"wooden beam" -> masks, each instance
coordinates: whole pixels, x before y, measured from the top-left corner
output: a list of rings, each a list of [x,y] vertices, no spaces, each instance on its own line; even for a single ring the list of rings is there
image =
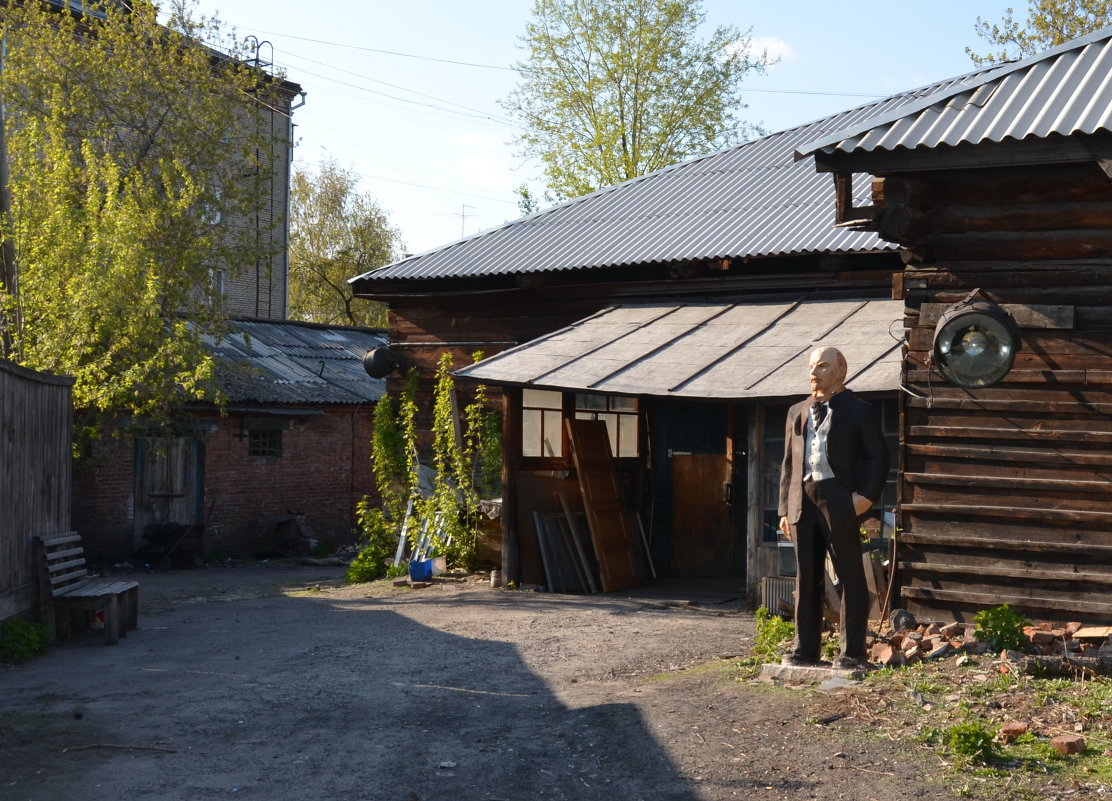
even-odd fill
[[[943,573],[948,575],[961,574],[1042,581],[1056,581],[1107,584],[1112,585],[1112,574],[1088,573],[1030,568],[1012,568],[979,564],[975,565],[967,565],[947,563],[935,563],[920,561],[902,561],[901,569],[912,571]]]
[[[1038,442],[1067,443],[1093,443],[1108,444],[1112,443],[1112,431],[1077,430],[1022,428],[992,428],[983,426],[929,425],[911,425],[907,430],[910,439],[926,439],[934,441],[949,438],[993,439]]]
[[[968,445],[908,443],[907,450],[908,454],[945,458],[968,459],[973,457],[981,461],[1021,462],[1048,465],[1085,466],[1112,466],[1112,454],[1099,451],[1064,451],[1056,449],[1036,449],[990,445],[978,445],[974,453]]]
[[[1075,327],[1075,307],[1071,305],[1039,305],[1006,303],[1000,305],[1016,322],[1022,328],[1033,328],[1071,330]],[[920,308],[919,326],[935,327],[940,317],[953,304],[937,303],[923,303]]]
[[[1022,478],[1013,476],[963,475],[931,472],[927,473],[904,473],[905,480],[916,485],[939,485],[969,488],[1000,489],[1009,489],[1106,494],[1112,494],[1112,482],[1091,480],[1035,478]]]
[[[996,506],[992,505],[940,503],[905,503],[900,507],[903,514],[942,515],[952,519],[959,517],[989,518],[1074,523],[1089,525],[1112,525],[1112,512],[1105,512],[1074,510],[1064,510],[1041,507]]]
[[[1094,385],[1112,382],[1108,381],[1107,371],[1089,371],[1081,369],[1036,369],[1030,370],[1019,368],[1010,371],[1005,378],[1008,383],[1015,383],[1045,385],[1086,384]],[[910,383],[922,383],[939,380],[936,373],[923,369],[912,369],[907,372],[906,380]]]
[[[915,408],[927,408],[947,410],[973,410],[1021,413],[1026,412],[1048,414],[1064,413],[1081,414],[1112,414],[1112,402],[1058,401],[1030,400],[991,400],[973,397],[961,398],[952,398],[938,397],[939,384],[935,384],[929,391],[925,384],[915,383],[911,385],[922,397],[911,396],[907,400],[908,405]]]
[[[899,537],[900,545],[919,545],[927,547],[952,547],[1007,551],[1081,554],[1090,554],[1103,557],[1112,556],[1112,544],[1072,541],[1060,539],[1043,541],[1017,538],[972,536],[965,532],[950,534],[924,533],[905,531]]]
[[[1078,612],[1112,615],[1112,602],[1089,601],[1080,599],[1055,598],[1042,596],[1003,593],[995,589],[990,593],[959,589],[947,589],[904,586],[901,591],[901,595],[906,598],[924,599],[949,603],[958,603],[989,608],[997,607],[1005,603],[1015,607],[1051,610],[1065,612]]]

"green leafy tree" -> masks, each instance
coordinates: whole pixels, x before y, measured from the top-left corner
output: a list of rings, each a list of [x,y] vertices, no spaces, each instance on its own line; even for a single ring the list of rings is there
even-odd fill
[[[1112,0],[1028,0],[1027,18],[1022,24],[1016,21],[1014,9],[1008,8],[999,23],[991,23],[978,17],[974,29],[977,34],[995,49],[981,56],[967,47],[966,52],[976,66],[980,67],[1029,56],[1107,26],[1112,22]]]
[[[216,223],[252,218],[268,175],[269,127],[255,123],[272,108],[274,81],[245,65],[214,19],[193,20],[188,6],[174,5],[167,25],[159,25],[152,4],[95,4],[105,19],[61,11],[46,3],[6,3],[0,20],[0,34],[5,46],[0,92],[3,109],[3,150],[10,177],[0,207],[5,259],[0,282],[0,326],[4,356],[25,366],[75,376],[74,405],[91,413],[128,411],[149,423],[166,422],[178,402],[210,395],[213,364],[201,337],[220,329],[220,303],[213,286],[213,270],[232,272],[266,252],[271,240],[249,226]],[[232,57],[221,56],[199,42],[226,42]]]
[[[763,73],[770,62],[766,52],[753,53],[751,31],[742,32],[734,27],[717,27],[706,40],[697,31],[705,19],[699,0],[534,0],[533,17],[521,41],[527,57],[517,65],[522,79],[502,106],[527,127],[517,140],[524,155],[538,158],[544,167],[549,193],[557,199],[575,197],[729,145],[753,130],[738,120],[735,113],[745,107],[740,98],[740,82],[751,72]]]
[[[386,326],[385,305],[354,298],[347,279],[394,261],[401,252],[400,233],[391,226],[385,213],[370,195],[358,192],[357,175],[326,161],[316,174],[297,169],[292,176],[289,263],[290,314],[292,318],[321,323],[378,326]]]

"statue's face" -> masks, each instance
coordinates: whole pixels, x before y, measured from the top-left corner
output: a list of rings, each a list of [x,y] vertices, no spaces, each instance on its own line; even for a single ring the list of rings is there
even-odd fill
[[[812,393],[815,397],[824,398],[843,388],[846,374],[845,362],[839,351],[833,348],[821,348],[815,350],[811,355],[809,363],[809,371]]]

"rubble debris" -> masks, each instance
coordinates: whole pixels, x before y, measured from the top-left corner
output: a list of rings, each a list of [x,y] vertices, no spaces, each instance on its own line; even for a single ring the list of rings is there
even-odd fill
[[[1086,748],[1086,743],[1085,738],[1079,735],[1071,734],[1064,734],[1053,737],[1050,742],[1050,746],[1059,752],[1062,756],[1066,756],[1083,753]]]
[[[871,634],[868,655],[870,661],[882,667],[896,667],[957,656],[961,665],[972,664],[972,657],[992,656],[1000,660],[999,671],[1035,673],[1041,671],[1057,675],[1088,674],[1112,675],[1112,627],[1085,627],[1075,621],[1060,626],[1045,622],[1028,626],[1024,629],[1029,645],[1024,652],[1011,650],[993,654],[990,644],[976,640],[974,625],[957,622],[918,622],[909,614],[901,614],[905,610],[896,610],[889,619],[893,622],[910,624],[908,628],[895,628],[884,635]]]
[[[1009,721],[1002,726],[998,736],[999,741],[1004,744],[1009,744],[1016,741],[1019,737],[1027,733],[1029,729],[1029,724],[1022,721]]]

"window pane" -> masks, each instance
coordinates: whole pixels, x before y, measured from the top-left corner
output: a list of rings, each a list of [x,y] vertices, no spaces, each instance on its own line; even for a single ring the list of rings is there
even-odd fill
[[[615,396],[610,398],[610,409],[616,411],[636,411],[637,405],[636,398]]]
[[[606,426],[612,455],[617,455],[618,451],[617,447],[618,441],[618,416],[614,414],[598,414],[597,419],[604,421]]]
[[[618,455],[622,457],[634,457],[638,455],[638,435],[637,416],[626,414],[619,416],[619,432]]]
[[[607,409],[607,400],[606,396],[594,394],[576,393],[576,408],[589,410],[604,411]]]
[[[764,410],[764,423],[762,435],[762,459],[761,470],[763,521],[762,542],[772,543],[777,542],[779,518],[778,512],[780,473],[781,463],[784,452],[784,433],[788,406],[766,406]]]
[[[545,411],[543,421],[544,429],[543,456],[563,456],[562,445],[562,413],[558,411]]]
[[[555,391],[531,389],[527,388],[523,390],[522,401],[523,407],[531,408],[558,409],[562,408],[562,393]]]
[[[542,412],[531,409],[522,409],[522,456],[542,456]]]

